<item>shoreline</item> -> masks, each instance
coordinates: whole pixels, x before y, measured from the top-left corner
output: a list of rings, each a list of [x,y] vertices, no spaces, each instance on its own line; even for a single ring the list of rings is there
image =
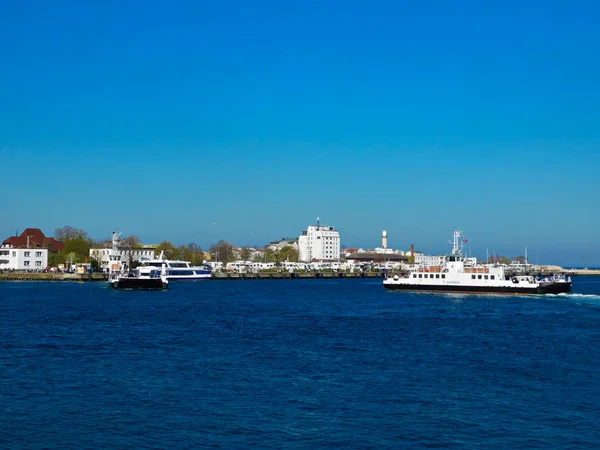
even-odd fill
[[[356,273],[334,272],[293,272],[295,273],[281,272],[239,273],[235,272],[229,273],[214,272],[209,280],[196,280],[193,282],[204,281],[222,280],[293,279],[336,279],[385,278],[387,273],[380,271],[374,271],[372,272]],[[0,273],[0,281],[63,282],[101,282],[109,280],[107,274],[88,274],[43,273],[11,272]],[[571,269],[573,270],[555,271],[537,271],[529,274],[537,276],[544,276],[556,272],[560,272],[572,277],[581,276],[600,276],[600,269]],[[402,275],[401,271],[388,271],[386,276]]]

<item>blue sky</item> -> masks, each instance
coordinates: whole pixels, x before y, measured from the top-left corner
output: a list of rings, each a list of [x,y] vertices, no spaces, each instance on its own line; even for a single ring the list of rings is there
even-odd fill
[[[0,203],[0,234],[35,225],[49,234],[65,224],[85,229],[96,238],[107,237],[114,227],[153,243],[167,238],[178,244],[196,242],[204,248],[222,238],[244,246],[297,235],[317,218],[340,229],[343,245],[369,247],[379,245],[381,229],[388,229],[390,245],[407,249],[411,243],[428,253],[445,252],[455,224],[465,230],[473,254],[485,256],[485,249],[513,256],[528,248],[531,259],[568,265],[600,265],[599,209],[600,129],[600,3],[589,1],[446,1],[384,2],[311,0],[241,2],[107,1],[94,4],[68,1],[4,2],[0,16]]]

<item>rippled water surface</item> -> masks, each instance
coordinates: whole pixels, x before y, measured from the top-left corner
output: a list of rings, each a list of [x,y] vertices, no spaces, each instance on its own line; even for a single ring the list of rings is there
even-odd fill
[[[600,448],[600,278],[575,278],[575,295],[517,297],[410,294],[384,291],[379,280],[314,280],[216,281],[174,284],[165,292],[114,292],[102,284],[34,283],[0,283],[0,447],[5,448],[258,448],[262,449],[347,448]]]

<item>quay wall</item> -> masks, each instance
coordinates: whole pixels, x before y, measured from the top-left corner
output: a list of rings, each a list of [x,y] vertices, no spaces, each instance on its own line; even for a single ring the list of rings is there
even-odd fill
[[[383,278],[384,274],[380,272],[352,273],[335,272],[309,273],[268,272],[252,273],[224,273],[216,272],[212,274],[212,280],[245,280],[268,279],[276,280],[291,279],[328,279],[351,278]],[[75,274],[53,273],[0,272],[0,281],[25,281],[70,282],[107,281],[107,274]]]
[[[268,279],[272,280],[295,279],[331,279],[354,278],[385,278],[387,273],[379,271],[371,271],[362,273],[328,272],[298,272],[294,273],[280,272],[238,273],[226,273],[216,272],[212,274],[212,280],[247,280]],[[38,273],[14,272],[5,272],[0,274],[0,281],[28,281],[69,282],[106,281],[108,275],[99,273],[91,274]],[[600,270],[596,269],[579,269],[575,270],[555,271],[540,271],[533,273],[529,275],[542,276],[552,273],[565,273],[570,276],[600,276]],[[401,275],[401,273],[396,271],[388,271],[387,276]]]
[[[105,281],[108,279],[106,274],[77,274],[55,273],[42,273],[12,272],[0,273],[0,281],[53,281],[57,282],[68,281],[74,282],[91,281]]]

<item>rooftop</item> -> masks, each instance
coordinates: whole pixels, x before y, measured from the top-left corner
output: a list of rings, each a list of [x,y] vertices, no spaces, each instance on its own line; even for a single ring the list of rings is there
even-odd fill
[[[46,237],[44,233],[38,228],[26,228],[21,234],[20,236],[12,236],[6,239],[2,242],[2,246],[9,246],[15,248],[48,248],[52,251],[59,252],[63,250],[65,244],[51,237]]]

